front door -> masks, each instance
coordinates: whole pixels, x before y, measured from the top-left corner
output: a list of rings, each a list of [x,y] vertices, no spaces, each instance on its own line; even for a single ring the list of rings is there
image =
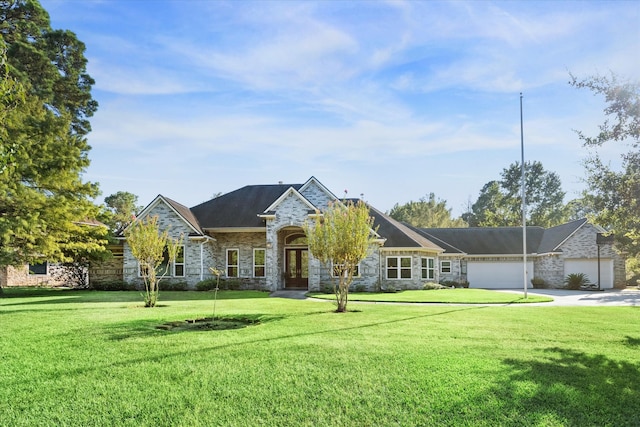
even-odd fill
[[[308,249],[302,248],[287,248],[285,251],[285,289],[308,289]]]

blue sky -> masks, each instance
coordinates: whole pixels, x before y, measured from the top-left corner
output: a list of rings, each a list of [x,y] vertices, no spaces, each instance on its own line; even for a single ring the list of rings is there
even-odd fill
[[[84,179],[100,183],[102,198],[121,190],[136,194],[144,206],[159,193],[191,206],[249,184],[302,183],[313,175],[340,197],[345,189],[352,198],[361,195],[381,211],[435,192],[458,216],[476,199],[483,184],[498,177],[503,168],[520,159],[520,124],[519,93],[523,92],[525,159],[540,160],[545,169],[559,173],[569,201],[584,188],[582,160],[587,154],[572,129],[594,132],[602,119],[603,100],[568,85],[569,71],[580,77],[611,71],[632,79],[640,78],[640,2],[465,1],[326,1],[322,2],[106,0],[42,0],[51,17],[52,27],[73,30],[87,46],[88,72],[96,81],[92,95],[101,105],[91,121],[93,130],[89,136],[91,164]],[[606,147],[602,154],[615,161],[622,147]]]

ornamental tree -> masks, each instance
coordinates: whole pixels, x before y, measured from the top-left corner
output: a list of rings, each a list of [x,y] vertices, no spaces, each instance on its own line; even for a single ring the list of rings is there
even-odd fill
[[[160,281],[169,271],[170,265],[176,261],[182,246],[183,234],[177,239],[170,238],[168,230],[159,231],[158,216],[154,216],[133,223],[124,233],[133,256],[137,259],[145,287],[144,301],[146,307],[155,307],[158,299]]]
[[[372,229],[374,220],[369,214],[369,210],[366,204],[362,201],[355,203],[351,201],[341,202],[337,201],[329,204],[328,208],[322,212],[318,212],[312,224],[305,223],[304,229],[308,239],[309,249],[313,256],[329,267],[333,276],[337,278],[338,284],[334,284],[337,306],[337,312],[346,312],[347,307],[349,287],[353,280],[354,274],[358,265],[368,254],[372,245],[375,241],[375,230]]]

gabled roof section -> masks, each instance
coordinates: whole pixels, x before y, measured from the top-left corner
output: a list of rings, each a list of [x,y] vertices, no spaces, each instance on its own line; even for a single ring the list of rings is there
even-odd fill
[[[576,220],[568,223],[546,229],[539,248],[539,253],[548,253],[561,251],[560,247],[568,239],[587,223],[587,218]]]
[[[160,195],[158,195],[149,205],[142,210],[138,216],[141,218],[149,214],[159,203],[163,202],[191,228],[196,235],[201,235],[203,234],[197,219],[189,208],[167,197]]]
[[[267,213],[276,211],[277,206],[284,200],[288,197],[291,196],[298,198],[301,201],[307,206],[309,210],[314,211],[318,209],[309,201],[297,190],[292,186],[291,186],[282,194],[270,205],[263,211],[259,213]]]
[[[312,176],[300,187],[298,191],[302,194],[306,189],[315,184],[318,187],[332,200],[338,200],[338,198],[318,180],[313,176]]]
[[[388,216],[369,205],[370,214],[374,219],[374,228],[378,226],[377,233],[386,240],[383,247],[388,248],[404,248],[429,249],[438,252],[443,252],[444,249],[430,240],[426,237],[413,230],[409,227]]]
[[[192,212],[203,229],[226,228],[254,228],[265,227],[265,221],[257,215],[263,213],[290,188],[297,190],[302,186],[298,184],[276,184],[274,185],[254,185],[246,186],[203,203],[191,208]]]
[[[419,229],[422,235],[434,238],[441,242],[446,242],[446,253],[464,253],[470,255],[515,255],[522,254],[522,227],[498,227],[486,228],[474,227],[472,228],[435,228]],[[527,227],[527,254],[537,253],[545,230],[541,227]]]

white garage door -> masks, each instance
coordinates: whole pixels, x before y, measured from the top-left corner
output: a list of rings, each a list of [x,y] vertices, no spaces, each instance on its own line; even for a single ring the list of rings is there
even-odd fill
[[[467,265],[467,275],[470,288],[476,288],[499,289],[522,289],[524,285],[523,282],[523,265],[521,261],[511,262],[504,261],[498,262],[469,261]],[[528,274],[529,280],[533,270],[533,263],[528,261]],[[531,287],[530,281],[527,286]]]
[[[591,283],[596,284],[598,283],[598,260],[597,259],[565,259],[565,278],[568,274],[577,273],[583,273],[587,275]],[[609,289],[613,288],[613,259],[600,259],[600,281],[601,289]]]

